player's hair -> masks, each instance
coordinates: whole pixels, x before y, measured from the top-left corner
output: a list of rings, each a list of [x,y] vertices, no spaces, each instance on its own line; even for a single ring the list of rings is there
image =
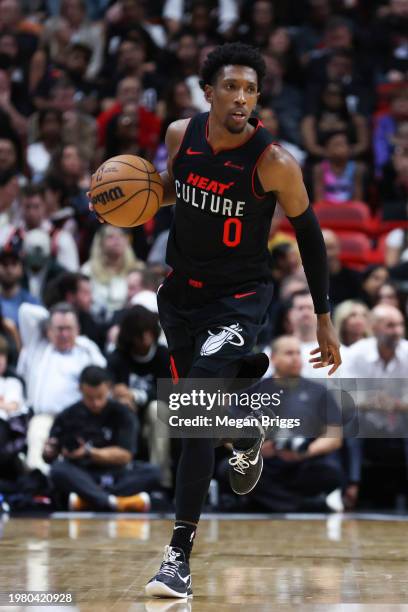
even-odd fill
[[[258,90],[260,90],[261,86],[266,70],[265,62],[259,50],[256,48],[246,44],[238,42],[226,43],[215,48],[207,57],[202,67],[200,85],[203,90],[206,84],[212,85],[217,77],[219,70],[223,67],[229,65],[235,65],[246,66],[254,69],[257,74],[258,84]]]
[[[159,320],[157,315],[140,305],[136,305],[127,310],[120,325],[120,329],[117,341],[117,347],[119,351],[127,355],[131,355],[133,350],[133,343],[134,339],[139,338],[147,331],[152,332],[155,341],[158,340],[160,333]]]
[[[81,385],[85,384],[92,387],[97,387],[104,383],[111,383],[112,379],[109,371],[105,369],[98,366],[91,366],[84,367],[80,375],[79,384]]]

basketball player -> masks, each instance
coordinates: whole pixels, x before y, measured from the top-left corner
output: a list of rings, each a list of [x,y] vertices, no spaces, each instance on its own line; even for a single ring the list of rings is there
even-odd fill
[[[324,242],[318,222],[308,200],[299,166],[286,151],[274,143],[267,130],[251,115],[256,106],[265,69],[264,61],[256,49],[240,43],[230,43],[218,47],[209,55],[203,67],[201,84],[211,108],[209,113],[199,114],[190,120],[179,120],[170,125],[167,132],[168,170],[161,175],[165,186],[164,205],[176,202],[175,213],[167,248],[167,261],[173,270],[158,292],[159,315],[168,342],[173,380],[227,377],[261,377],[269,366],[266,355],[251,355],[272,296],[267,244],[269,230],[277,199],[293,224],[317,317],[317,339],[319,347],[313,350],[315,367],[331,366],[330,375],[341,365],[338,341],[329,316],[328,291],[328,270]],[[197,526],[214,468],[214,440],[183,439],[176,481],[176,512],[174,530],[159,571],[146,586],[147,596],[184,597],[192,595],[189,559]],[[230,480],[233,490],[239,494],[248,493],[257,484],[262,468],[261,449],[266,432],[260,427],[258,439],[236,440],[230,463]]]

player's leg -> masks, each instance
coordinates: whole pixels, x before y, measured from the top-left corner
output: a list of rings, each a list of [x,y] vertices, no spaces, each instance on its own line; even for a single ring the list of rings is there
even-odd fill
[[[268,368],[268,359],[266,355],[252,353],[259,332],[264,322],[265,316],[271,297],[271,286],[263,282],[250,291],[240,292],[216,301],[203,315],[208,323],[197,337],[196,357],[195,362],[196,366],[210,371],[215,378],[220,372],[224,376],[237,379],[241,378],[253,383],[261,378]],[[230,460],[230,485],[237,494],[247,494],[255,487],[261,475],[263,464],[261,449],[268,430],[263,427],[259,418],[266,410],[252,410],[248,408],[247,415],[258,421],[257,425],[247,429],[245,433],[237,435],[233,442],[233,455]]]
[[[164,557],[158,572],[146,585],[146,594],[155,597],[187,597],[192,595],[191,575],[189,563],[190,555],[199,519],[214,469],[214,444],[212,439],[182,438],[181,443],[181,452],[177,468],[175,493],[176,507],[176,513],[172,536],[169,545],[165,547]],[[171,364],[173,380],[178,387],[180,379],[191,377],[200,378],[200,372],[190,367],[193,357],[193,345],[191,346],[173,350],[171,354]],[[183,387],[183,392],[188,390]]]

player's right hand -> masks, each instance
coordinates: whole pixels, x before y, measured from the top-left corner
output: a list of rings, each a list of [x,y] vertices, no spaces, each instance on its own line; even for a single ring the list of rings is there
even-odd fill
[[[89,191],[87,192],[86,193],[86,197],[87,195],[89,201],[88,206],[89,210],[94,213],[99,223],[105,223],[104,219],[97,214],[91,201],[91,192]]]

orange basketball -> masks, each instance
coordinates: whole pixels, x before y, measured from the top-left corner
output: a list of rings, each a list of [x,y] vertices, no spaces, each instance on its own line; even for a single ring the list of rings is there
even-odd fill
[[[111,158],[104,162],[93,175],[90,188],[92,204],[96,213],[108,223],[120,227],[131,227],[141,225],[151,219],[159,210],[163,197],[163,184],[160,176],[150,162],[140,157],[131,155],[120,155]]]

